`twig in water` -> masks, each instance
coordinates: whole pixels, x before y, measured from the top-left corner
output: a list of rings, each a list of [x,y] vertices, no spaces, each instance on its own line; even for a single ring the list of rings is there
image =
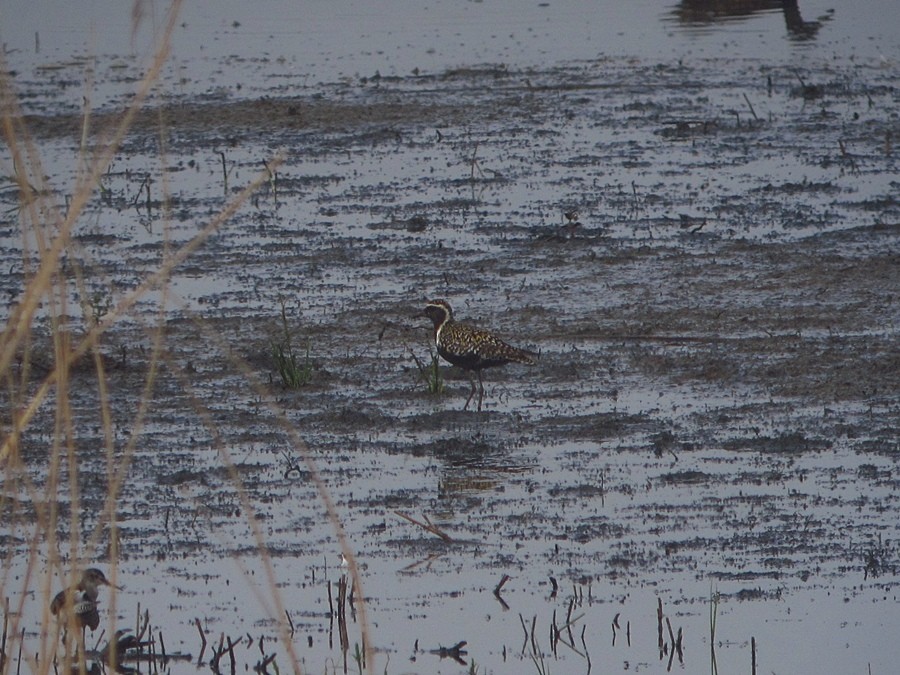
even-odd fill
[[[293,637],[295,633],[295,627],[293,623],[290,615],[288,611],[286,609],[285,611],[286,616],[290,629],[290,633],[291,637]]]
[[[528,641],[528,632],[523,615],[520,612],[519,616],[522,627],[525,635],[521,652],[524,656]]]
[[[749,109],[755,121],[760,121],[746,93],[744,92],[743,97],[748,106]]]
[[[658,598],[657,616],[658,622],[658,647],[660,656],[660,660],[665,652],[665,645],[663,631],[663,611],[661,598]]]
[[[583,625],[581,633],[581,642],[583,646],[584,651],[584,655],[587,662],[587,673],[590,674],[592,665],[590,657],[586,643],[585,639],[586,625]]]
[[[223,175],[224,193],[227,197],[228,191],[228,172],[226,164],[226,160],[225,155],[223,151],[219,151],[218,154],[220,155]]]
[[[531,644],[533,653],[538,653],[538,649],[535,636],[535,632],[537,616],[536,614],[533,618],[530,632]]]
[[[500,592],[501,592],[503,587],[511,577],[507,574],[504,574],[501,579],[499,583],[498,583],[493,591],[495,595],[499,596]]]
[[[236,659],[234,651],[234,647],[240,643],[240,640],[234,641],[229,637],[227,638],[228,644],[228,651],[230,659],[231,671],[233,675],[236,671]]]
[[[558,658],[557,647],[560,637],[560,631],[556,624],[556,609],[554,609],[550,626],[550,638],[551,650],[555,658]]]
[[[430,522],[427,516],[425,516],[426,524],[404,513],[397,511],[393,512],[398,516],[421,527],[427,531],[437,536],[446,542],[453,542],[452,538],[440,529]]]
[[[494,595],[501,604],[504,610],[508,610],[509,606],[501,596],[501,592],[503,587],[510,578],[509,574],[504,574],[499,582],[494,589],[493,592]]]

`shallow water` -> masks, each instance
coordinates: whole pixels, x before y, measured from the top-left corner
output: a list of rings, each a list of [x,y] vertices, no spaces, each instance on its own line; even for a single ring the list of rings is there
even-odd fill
[[[891,672],[900,654],[893,638],[897,603],[898,303],[896,152],[898,46],[886,27],[895,2],[858,12],[803,2],[805,21],[821,20],[814,39],[798,39],[778,11],[680,24],[674,3],[515,5],[484,1],[360,13],[349,3],[307,8],[300,18],[288,3],[225,6],[213,17],[187,5],[154,106],[165,106],[166,146],[159,149],[159,114],[139,118],[80,222],[64,270],[81,261],[98,306],[118,300],[158,267],[168,248],[187,242],[279,151],[286,161],[251,201],[104,340],[118,454],[125,450],[141,396],[160,304],[165,302],[166,352],[149,415],[126,469],[129,487],[116,503],[121,539],[117,624],[132,626],[138,606],[148,610],[168,649],[193,655],[172,670],[194,670],[201,642],[193,620],[199,617],[210,639],[243,637],[238,668],[260,661],[259,635],[274,637],[281,613],[273,603],[248,520],[265,540],[304,672],[357,670],[339,648],[325,584],[340,576],[337,541],[295,440],[278,422],[282,414],[307,444],[358,557],[375,653],[373,672],[467,672],[468,667],[427,651],[463,641],[479,672],[538,672],[523,626],[535,621],[539,655],[554,672],[664,672],[672,649],[658,653],[657,602],[684,638],[683,673],[710,669],[709,595],[720,592],[715,653],[720,672],[749,671],[754,637],[760,672]],[[69,17],[40,4],[0,28],[15,86],[61,205],[77,171],[82,98],[89,91],[97,130],[131,91],[164,8],[151,4],[132,45],[129,12],[100,3]],[[449,298],[458,314],[543,354],[538,365],[489,371],[485,413],[460,412],[469,383],[450,370],[442,399],[425,394],[412,354],[427,360],[429,326],[414,314],[434,295]],[[77,371],[73,392],[83,493],[78,527],[89,533],[100,517],[107,479],[95,378],[89,365]],[[301,354],[309,341],[314,380],[298,392],[280,388],[270,359],[282,298]],[[5,532],[4,596],[20,597],[32,513],[24,505]],[[22,238],[10,214],[0,233],[0,286],[12,304],[22,291]],[[23,437],[24,473],[41,488],[54,421],[48,405]],[[22,620],[30,650],[36,639],[41,594],[25,596]],[[564,625],[571,606],[573,648],[551,649],[550,625]],[[35,324],[36,366],[49,365],[46,311]],[[457,541],[448,544],[396,515],[430,518]],[[29,497],[19,474],[7,472],[4,493]],[[16,214],[17,193],[9,186],[0,193],[5,213]],[[248,494],[244,502],[224,465],[233,463]],[[168,191],[172,216],[163,218],[160,200]],[[578,209],[579,225],[567,224],[564,211]],[[504,573],[503,602],[492,594]]]

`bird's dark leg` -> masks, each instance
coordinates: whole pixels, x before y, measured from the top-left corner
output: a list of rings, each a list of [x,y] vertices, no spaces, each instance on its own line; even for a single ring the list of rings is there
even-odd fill
[[[484,387],[481,372],[479,369],[478,374],[479,393],[478,406],[478,412],[481,412],[482,408],[482,404],[484,393]]]
[[[475,394],[476,390],[476,385],[474,376],[470,375],[470,380],[471,388],[470,393],[467,399],[463,409],[464,411],[467,410],[468,406]],[[479,410],[480,408],[480,399],[479,401]]]

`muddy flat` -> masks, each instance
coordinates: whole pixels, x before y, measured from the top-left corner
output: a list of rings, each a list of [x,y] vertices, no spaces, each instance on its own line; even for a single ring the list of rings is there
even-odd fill
[[[610,55],[524,66],[493,62],[269,88],[265,95],[239,91],[156,93],[142,106],[74,228],[59,269],[67,297],[64,323],[76,341],[211,224],[216,231],[107,327],[98,345],[106,391],[100,392],[96,361],[88,354],[70,372],[71,446],[79,459],[77,518],[68,487],[58,489],[59,542],[76,533],[104,568],[111,566],[107,500],[113,466],[125,484],[115,500],[118,567],[117,624],[131,626],[137,609],[148,610],[169,651],[192,655],[168,667],[192,671],[201,647],[198,618],[210,642],[232,637],[238,663],[256,667],[269,649],[289,669],[281,624],[305,672],[354,672],[364,610],[374,673],[708,671],[712,653],[723,672],[807,672],[888,673],[896,664],[898,458],[900,454],[900,216],[897,151],[897,65],[889,60],[806,53],[800,66],[758,56],[723,60],[714,54],[679,60]],[[64,210],[72,195],[80,148],[99,148],[123,115],[114,103],[94,110],[85,147],[83,113],[58,102],[27,71],[11,79],[51,188],[43,197]],[[447,298],[458,317],[539,354],[538,363],[486,370],[483,411],[462,410],[470,387],[466,374],[441,363],[442,393],[428,391],[433,329],[421,310],[429,298]],[[5,472],[6,595],[18,588],[38,507],[26,498],[25,482],[46,490],[57,408],[47,402],[21,436],[21,462]],[[9,178],[1,192],[0,283],[12,313],[33,271],[35,237],[22,193]],[[19,405],[54,367],[50,300],[35,316],[30,349],[10,369],[3,408]],[[328,587],[342,576],[338,531],[326,512],[322,491],[332,500],[358,574],[347,649],[343,651]],[[288,387],[274,354],[292,352],[302,382]],[[34,637],[39,593],[23,607],[23,627]],[[104,433],[99,401],[108,402],[112,434]],[[266,65],[230,63],[251,78]]]

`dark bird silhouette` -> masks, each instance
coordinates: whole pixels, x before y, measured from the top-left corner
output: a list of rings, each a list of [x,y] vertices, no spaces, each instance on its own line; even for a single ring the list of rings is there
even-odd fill
[[[454,320],[451,306],[445,300],[438,299],[427,302],[423,315],[430,317],[434,325],[434,341],[439,355],[448,362],[469,372],[472,388],[463,410],[467,409],[476,391],[476,383],[472,373],[477,376],[478,388],[478,410],[481,410],[484,393],[484,388],[481,371],[486,368],[499,366],[514,362],[525,364],[534,364],[537,353],[511,346],[492,333]]]
[[[101,570],[94,568],[87,568],[83,572],[78,583],[58,593],[54,598],[50,606],[51,612],[54,616],[62,617],[66,621],[74,621],[75,625],[81,628],[90,628],[92,632],[98,628],[100,622],[97,604],[99,586],[112,586]]]

